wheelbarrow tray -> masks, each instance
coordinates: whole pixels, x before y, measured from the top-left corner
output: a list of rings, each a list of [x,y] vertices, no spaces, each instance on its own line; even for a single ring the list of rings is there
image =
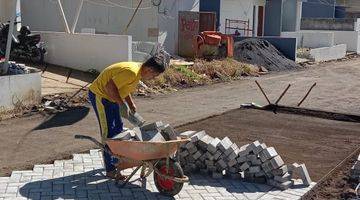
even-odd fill
[[[170,157],[170,156],[175,154],[179,147],[189,141],[189,139],[180,139],[168,141],[160,142],[136,141],[129,141],[113,140],[112,139],[105,141],[114,156],[123,157],[133,160],[137,161],[141,161],[154,160]]]

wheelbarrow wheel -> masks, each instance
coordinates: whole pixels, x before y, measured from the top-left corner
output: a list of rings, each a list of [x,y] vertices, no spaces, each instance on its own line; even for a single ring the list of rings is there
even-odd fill
[[[167,179],[161,176],[154,172],[154,181],[157,188],[160,193],[167,196],[174,196],[178,194],[181,190],[183,186],[183,183],[176,182],[173,180]],[[172,177],[176,177],[180,178],[184,176],[183,170],[182,169],[179,163],[172,160],[169,161],[169,167],[168,172],[167,174],[166,160],[160,160],[156,166],[155,166],[161,174],[167,175]]]

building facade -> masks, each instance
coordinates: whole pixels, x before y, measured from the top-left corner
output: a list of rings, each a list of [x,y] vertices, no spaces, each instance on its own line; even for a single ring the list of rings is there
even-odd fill
[[[131,35],[133,41],[158,42],[163,43],[169,52],[175,53],[177,48],[177,25],[178,11],[182,10],[199,11],[199,0],[155,0],[143,1],[131,24],[127,26],[140,0],[131,0],[127,1],[111,0],[107,1],[97,0],[86,0],[83,4],[76,27],[75,32],[79,33],[85,30],[94,30],[95,33],[102,34]],[[31,26],[31,29],[37,31],[45,31],[64,32],[64,26],[57,1],[51,0],[32,0],[30,1],[23,1],[21,5],[22,12],[23,24]],[[62,0],[63,9],[68,23],[70,27],[73,25],[77,10],[81,0]]]

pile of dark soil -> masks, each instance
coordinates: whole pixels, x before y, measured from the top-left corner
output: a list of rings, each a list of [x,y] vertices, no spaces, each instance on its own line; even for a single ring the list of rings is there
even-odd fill
[[[272,44],[265,40],[255,38],[251,38],[247,39],[235,43],[234,48],[234,58],[239,61],[248,63],[266,68],[266,70],[271,71],[279,71],[297,69],[301,67],[295,62],[287,58],[272,45]]]
[[[318,199],[324,200],[331,199],[351,199],[356,197],[356,193],[354,189],[355,189],[357,185],[357,181],[352,180],[349,178],[350,168],[354,165],[356,158],[357,160],[358,153],[349,159],[342,165],[325,179],[303,197],[303,199],[309,200]]]

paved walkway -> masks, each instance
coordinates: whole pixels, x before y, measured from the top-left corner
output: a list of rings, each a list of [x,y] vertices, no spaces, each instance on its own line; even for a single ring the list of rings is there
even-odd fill
[[[103,165],[100,150],[91,150],[89,154],[75,154],[71,160],[56,160],[54,164],[42,165],[35,165],[32,171],[14,171],[10,177],[0,177],[0,200],[11,199],[11,200],[22,199],[40,200],[47,199],[76,199],[80,200],[85,199],[123,199],[142,199],[147,200],[154,199],[166,199],[199,200],[203,199],[210,200],[265,199],[298,199],[308,191],[315,183],[308,187],[303,187],[298,179],[294,187],[285,191],[281,191],[266,185],[243,182],[240,180],[222,179],[218,180],[205,175],[192,175],[190,178],[190,183],[186,183],[180,193],[173,198],[161,196],[157,191],[152,176],[145,181],[134,178],[130,184],[124,188],[117,187],[112,180],[105,179],[103,175]],[[130,173],[128,169],[125,173]]]

